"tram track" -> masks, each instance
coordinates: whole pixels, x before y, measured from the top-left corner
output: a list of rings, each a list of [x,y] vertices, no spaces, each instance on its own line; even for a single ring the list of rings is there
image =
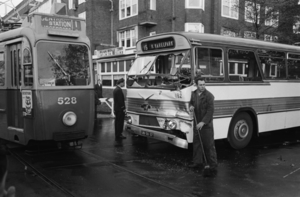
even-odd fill
[[[39,170],[24,159],[16,153],[9,148],[7,146],[7,151],[13,156],[21,163],[26,167],[27,167],[27,170],[30,169],[40,178],[47,183],[52,186],[56,188],[60,191],[66,195],[70,197],[76,197],[78,196],[72,193],[72,192],[65,188],[60,184],[53,180],[49,178],[43,173]]]
[[[164,187],[183,195],[185,197],[194,197],[194,195],[189,195],[191,194],[184,193],[180,190],[165,184],[159,182],[142,175],[133,171],[118,165],[113,163],[106,159],[102,157],[92,153],[86,151],[81,149],[80,151],[84,152],[84,153],[96,158],[103,160],[102,162],[106,162],[106,163],[111,165],[114,166],[114,167],[127,172],[141,178],[146,180],[148,181]]]
[[[54,167],[47,168],[46,170],[50,169],[53,170],[53,169],[66,168],[80,166],[89,165],[99,163],[103,163],[106,165],[110,165],[117,169],[122,170],[120,171],[126,172],[142,179],[155,184],[173,191],[179,194],[179,196],[190,197],[194,197],[193,195],[186,193],[185,193],[178,189],[168,185],[152,179],[145,176],[136,172],[116,164],[115,163],[104,158],[100,156],[87,151],[83,149],[77,149],[77,151],[81,151],[82,153],[101,161],[90,162],[77,164],[69,165],[62,165]],[[56,188],[60,191],[67,196],[73,197],[77,197],[77,195],[73,193],[69,190],[46,175],[33,165],[21,156],[15,151],[12,149],[7,148],[8,152],[13,156],[20,162],[29,169],[40,178],[47,183],[52,186]]]

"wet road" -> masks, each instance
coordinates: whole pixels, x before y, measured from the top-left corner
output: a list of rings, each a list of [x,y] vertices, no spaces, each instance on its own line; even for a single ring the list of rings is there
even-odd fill
[[[118,142],[114,140],[113,119],[109,118],[99,119],[92,136],[85,140],[82,149],[57,151],[43,151],[43,154],[32,153],[23,147],[14,147],[10,145],[12,154],[11,159],[15,165],[25,165],[29,168],[22,173],[17,174],[10,173],[9,184],[17,187],[18,196],[113,196],[201,196],[205,197],[212,196],[232,197],[239,196],[279,196],[300,196],[300,141],[300,128],[266,134],[252,142],[250,146],[242,150],[234,150],[229,147],[225,140],[216,140],[216,146],[219,162],[218,173],[215,177],[205,178],[197,170],[192,170],[187,167],[192,158],[192,149],[185,150],[163,142],[132,137],[126,133],[128,139]],[[25,186],[21,184],[14,184],[14,179],[27,181]],[[40,145],[39,150],[46,148]],[[17,160],[24,164],[18,164]]]

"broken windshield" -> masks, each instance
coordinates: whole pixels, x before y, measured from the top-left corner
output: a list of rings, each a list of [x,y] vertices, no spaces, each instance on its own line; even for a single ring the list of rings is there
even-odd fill
[[[133,64],[128,74],[128,87],[143,87],[164,88],[179,89],[191,85],[191,72],[190,55],[189,51],[179,51],[181,52],[176,52],[160,54],[149,56],[142,56],[137,58]]]
[[[142,75],[147,74],[147,73],[155,60],[156,56],[146,56],[144,57],[138,57],[134,62],[130,70],[129,71],[128,75]]]

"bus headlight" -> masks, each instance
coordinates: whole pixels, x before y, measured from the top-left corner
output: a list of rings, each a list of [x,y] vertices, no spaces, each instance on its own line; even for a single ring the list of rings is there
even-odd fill
[[[131,116],[127,116],[126,119],[126,120],[128,124],[132,124],[132,117]]]
[[[67,126],[71,126],[75,124],[77,120],[77,117],[75,113],[73,112],[66,112],[63,117],[62,119],[63,123]]]
[[[167,124],[170,129],[172,130],[176,129],[177,125],[177,123],[173,120],[169,120]]]

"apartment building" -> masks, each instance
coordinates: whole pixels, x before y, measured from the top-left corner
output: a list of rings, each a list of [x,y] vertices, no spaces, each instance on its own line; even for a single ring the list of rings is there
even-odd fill
[[[96,78],[101,78],[103,82],[104,88],[109,91],[104,91],[104,97],[110,97],[111,91],[114,87],[117,80],[122,77],[126,79],[126,75],[135,56],[135,44],[138,39],[160,33],[176,31],[189,31],[203,33],[216,34],[227,36],[242,37],[248,39],[260,39],[268,41],[277,41],[279,35],[275,31],[278,27],[282,18],[280,13],[275,10],[267,3],[264,4],[254,3],[259,1],[241,0],[25,0],[19,5],[19,15],[27,14],[34,11],[41,12],[49,12],[53,2],[65,3],[68,5],[69,15],[77,16],[86,19],[87,27],[86,31],[91,41],[91,48],[93,52],[93,60]],[[298,33],[299,22],[291,24],[291,31]],[[17,16],[14,10],[3,19],[8,20],[13,16]],[[299,0],[289,0],[289,3],[299,6]]]

